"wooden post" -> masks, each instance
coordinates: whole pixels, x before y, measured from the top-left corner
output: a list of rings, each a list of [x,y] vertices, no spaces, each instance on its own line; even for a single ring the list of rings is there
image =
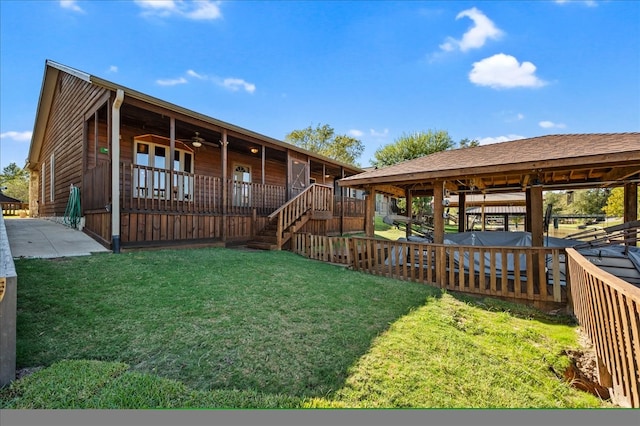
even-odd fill
[[[221,230],[222,242],[226,241],[227,235],[227,228],[228,222],[227,218],[228,202],[227,168],[227,148],[228,142],[227,135],[227,131],[223,130],[222,134],[221,147],[221,157],[222,179],[222,211]]]
[[[638,186],[635,182],[633,183],[626,183],[624,186],[624,213],[623,217],[625,222],[629,222],[638,220]],[[630,234],[625,236],[628,241],[624,244],[631,246],[636,244],[631,241],[631,239],[637,236],[637,232],[630,232]]]
[[[406,189],[405,191],[406,207],[406,214],[409,220],[406,225],[406,238],[408,239],[412,234],[412,214],[413,216],[412,207],[412,193],[410,189]]]
[[[466,228],[466,193],[459,193],[458,196],[458,232],[465,232]]]
[[[366,195],[365,204],[365,232],[366,236],[371,238],[375,237],[375,189],[372,187],[368,187],[367,190],[368,194]]]
[[[530,217],[530,229],[532,241],[532,247],[544,247],[544,231],[543,220],[544,214],[543,209],[542,186],[532,186],[527,194],[527,217]]]
[[[444,240],[444,208],[443,204],[444,196],[444,181],[434,181],[434,188],[433,200],[434,208],[434,244],[442,244]],[[437,261],[441,262],[442,258]]]

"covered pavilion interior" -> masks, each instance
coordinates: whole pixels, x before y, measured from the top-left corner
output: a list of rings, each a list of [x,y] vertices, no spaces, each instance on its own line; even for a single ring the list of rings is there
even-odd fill
[[[611,133],[607,134],[585,134],[551,135],[467,148],[443,151],[387,167],[372,170],[340,180],[338,185],[364,190],[367,196],[365,229],[367,236],[374,237],[375,194],[379,192],[407,198],[407,216],[411,217],[411,200],[415,197],[434,196],[434,244],[442,243],[444,239],[444,219],[451,194],[457,196],[459,232],[464,232],[466,199],[474,194],[524,193],[526,209],[525,230],[531,233],[532,247],[544,247],[544,230],[543,191],[624,187],[624,222],[638,220],[638,183],[640,179],[640,133]]]

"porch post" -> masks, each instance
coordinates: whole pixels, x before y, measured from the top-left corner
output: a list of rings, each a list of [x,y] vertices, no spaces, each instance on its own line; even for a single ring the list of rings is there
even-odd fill
[[[371,238],[375,237],[375,187],[368,187],[367,190],[368,194],[366,195],[365,204],[365,230],[366,236]]]
[[[340,212],[340,235],[342,236],[344,233],[344,222],[345,214],[344,216],[345,204],[345,198],[344,194],[345,188],[341,186],[337,186],[340,188],[340,207],[341,205]],[[341,178],[344,178],[345,176],[344,168],[342,166],[340,169],[340,174]],[[335,183],[334,181],[334,185],[335,187]],[[366,217],[365,215],[365,219],[366,221]]]
[[[413,214],[412,209],[412,193],[410,189],[405,189],[406,208],[406,212],[407,216],[409,219],[408,223],[406,225],[405,234],[406,238],[410,237],[412,234],[412,218]]]
[[[458,196],[458,232],[465,232],[466,228],[466,217],[465,213],[466,209],[466,193],[459,193]]]
[[[444,208],[443,204],[444,196],[444,181],[435,181],[434,184],[433,197],[434,213],[434,244],[442,244],[444,241]]]
[[[527,194],[527,217],[529,217],[530,229],[532,241],[532,247],[543,247],[544,245],[543,209],[542,190],[542,186],[532,186]]]
[[[124,90],[118,89],[112,106],[111,137],[111,176],[112,180],[111,185],[111,221],[112,243],[112,251],[115,253],[120,253],[120,158],[120,110],[124,97]]]
[[[228,202],[227,168],[227,148],[228,142],[226,129],[223,129],[222,133],[221,148],[222,148],[221,152],[222,184],[222,210],[221,231],[222,241],[226,243],[227,235],[227,226],[228,222],[227,218]]]
[[[624,186],[624,202],[624,210],[623,219],[625,223],[638,220],[638,184],[634,182],[632,183],[626,183]],[[632,232],[631,235],[627,235],[626,238],[627,239],[638,236],[636,232]],[[625,245],[634,245],[636,244],[629,241]]]

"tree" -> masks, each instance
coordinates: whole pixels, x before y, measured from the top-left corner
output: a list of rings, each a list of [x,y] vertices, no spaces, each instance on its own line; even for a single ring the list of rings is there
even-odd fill
[[[624,187],[616,187],[611,190],[605,206],[603,209],[605,213],[608,217],[624,217]],[[640,186],[638,189],[638,208],[640,211]]]
[[[602,214],[608,198],[609,196],[610,190],[605,188],[598,188],[586,190],[575,191],[574,202],[571,204],[570,209],[573,213],[584,214]]]
[[[454,147],[455,143],[446,131],[434,131],[430,130],[427,132],[422,131],[409,134],[404,133],[392,143],[384,146],[374,153],[374,160],[371,160],[372,165],[379,167],[383,167],[399,163],[400,162],[417,158],[437,152],[447,150]]]
[[[4,168],[0,177],[0,188],[3,188],[2,191],[7,196],[18,199],[25,202],[29,199],[29,172],[17,166],[16,163],[11,163]]]
[[[475,140],[471,140],[467,138],[460,140],[459,143],[458,142],[459,148],[466,148],[479,146],[479,141],[474,139]]]
[[[315,129],[310,126],[304,129],[299,130],[295,130],[286,135],[285,140],[294,145],[325,156],[349,164],[359,166],[356,161],[364,151],[364,144],[359,140],[346,135],[335,135],[334,129],[327,124],[322,125],[318,124]]]

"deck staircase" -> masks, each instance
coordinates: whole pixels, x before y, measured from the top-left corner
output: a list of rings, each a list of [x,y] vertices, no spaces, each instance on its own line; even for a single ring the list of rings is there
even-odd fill
[[[280,250],[290,240],[294,233],[298,231],[311,219],[331,219],[333,215],[333,188],[317,184],[313,184],[268,216],[268,221],[265,227],[258,232],[251,241],[247,243],[246,247],[265,250]]]

